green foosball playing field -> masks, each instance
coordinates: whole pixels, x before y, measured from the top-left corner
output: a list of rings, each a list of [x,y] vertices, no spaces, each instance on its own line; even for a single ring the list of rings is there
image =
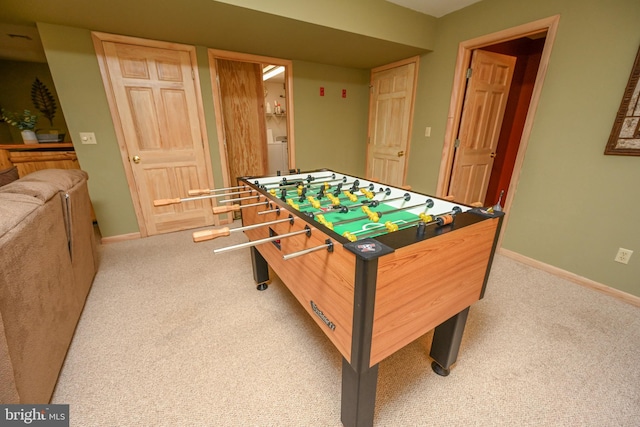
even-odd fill
[[[436,221],[429,211],[434,205],[432,198],[420,201],[411,200],[411,193],[393,196],[390,189],[380,188],[376,190],[373,183],[366,187],[358,187],[360,182],[356,179],[347,190],[343,189],[344,182],[333,183],[327,182],[307,186],[300,184],[295,188],[295,192],[289,196],[286,188],[275,189],[271,189],[270,193],[286,200],[287,204],[313,218],[320,223],[352,241],[377,236],[415,225],[420,222],[431,223]],[[441,215],[437,220],[440,224],[447,222],[453,218]]]

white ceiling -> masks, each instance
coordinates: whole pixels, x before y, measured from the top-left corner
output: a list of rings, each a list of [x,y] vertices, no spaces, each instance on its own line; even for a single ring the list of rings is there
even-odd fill
[[[416,11],[430,15],[438,18],[455,11],[482,0],[387,0],[387,1]]]

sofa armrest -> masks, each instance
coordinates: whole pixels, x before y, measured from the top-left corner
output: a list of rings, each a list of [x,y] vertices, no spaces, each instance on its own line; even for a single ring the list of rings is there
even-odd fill
[[[0,403],[5,404],[16,404],[20,402],[19,396],[17,391],[13,369],[13,365],[10,357],[1,312],[0,315]]]

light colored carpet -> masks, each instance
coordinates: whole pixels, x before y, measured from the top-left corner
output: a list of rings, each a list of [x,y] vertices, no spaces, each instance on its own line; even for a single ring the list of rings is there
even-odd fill
[[[51,403],[70,403],[71,426],[340,426],[341,356],[281,282],[275,280],[266,292],[258,292],[252,279],[249,249],[214,255],[212,249],[244,241],[243,233],[233,233],[229,238],[194,244],[188,231],[102,246],[100,266]],[[380,363],[375,419],[375,426],[640,426],[640,309],[501,256],[496,257],[485,297],[471,308],[457,364],[447,378],[432,373],[428,352],[432,337],[431,332]]]

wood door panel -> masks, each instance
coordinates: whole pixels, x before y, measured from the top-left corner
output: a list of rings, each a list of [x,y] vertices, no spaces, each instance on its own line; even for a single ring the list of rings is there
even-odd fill
[[[461,198],[467,200],[482,200],[482,188],[485,188],[488,182],[485,182],[490,173],[489,169],[490,165],[484,164],[472,164],[461,168],[459,172],[460,187],[463,192],[458,196]]]
[[[156,68],[158,80],[168,82],[182,82],[184,78],[182,73],[182,69],[179,62],[172,60],[163,60],[159,58],[156,61]]]
[[[171,194],[180,193],[186,194],[189,189],[195,188],[194,186],[198,184],[197,168],[193,166],[180,166],[172,168],[146,168],[144,171],[146,181],[149,185],[149,189],[154,199],[158,199],[171,198]],[[207,207],[206,200],[197,200],[183,203],[170,205],[166,206],[154,207],[155,214],[182,213],[199,210]]]
[[[215,222],[211,209],[211,200],[199,201],[165,207],[153,207],[153,200],[185,197],[192,188],[210,188],[200,114],[195,75],[192,65],[192,55],[196,54],[193,48],[179,49],[160,48],[108,41],[101,41],[109,80],[104,83],[111,86],[118,119],[131,168],[131,179],[130,186],[133,196],[139,203],[139,222],[141,217],[148,235],[210,225]]]
[[[404,184],[411,126],[415,93],[415,81],[417,70],[417,59],[407,62],[403,62],[384,69],[371,71],[371,85],[372,89],[369,112],[369,126],[367,152],[367,176],[381,179],[390,184],[400,186]]]
[[[402,168],[402,166],[399,161],[400,160],[396,155],[384,157],[380,156],[374,159],[372,169],[372,176],[377,177],[375,178],[381,182],[388,182],[389,176],[393,176],[398,174]]]
[[[268,263],[280,266],[278,273],[283,282],[345,358],[350,361],[351,357],[355,277],[354,273],[356,260],[355,255],[340,244],[335,245],[332,253],[325,251],[318,251],[282,262],[282,256],[324,244],[329,237],[314,227],[309,238],[303,235],[282,239],[280,250],[272,243],[265,243],[256,247]],[[270,227],[263,227],[245,231],[249,240],[258,240],[269,236],[269,229],[280,235],[301,230],[307,225],[304,221],[297,220],[292,224],[287,222],[276,224]],[[263,207],[250,207],[243,210],[242,220],[244,224],[260,223],[274,219],[275,214],[265,215],[257,215]],[[329,329],[311,308],[311,300],[336,325],[334,330]],[[331,259],[331,268],[327,267]]]
[[[371,365],[377,363],[448,319],[451,312],[459,312],[479,299],[491,253],[493,239],[498,223],[498,218],[472,225],[466,228],[464,234],[457,231],[444,234],[437,239],[427,240],[399,250],[391,254],[381,257],[378,266],[371,358]],[[423,262],[412,262],[419,256]]]
[[[162,113],[165,129],[162,144],[165,149],[193,149],[193,140],[191,136],[194,130],[184,126],[185,123],[189,123],[189,116],[188,101],[182,91],[165,89],[161,91],[163,101],[164,109]]]
[[[137,137],[137,148],[142,151],[161,149],[160,126],[156,110],[153,92],[150,88],[128,87],[127,91],[129,103],[129,107],[132,117],[133,124]]]
[[[121,48],[122,49],[117,49],[117,53],[122,76],[124,78],[128,78],[140,80],[150,79],[146,61],[138,59],[137,57],[132,57],[128,55],[126,50]]]
[[[402,139],[403,137],[403,124],[401,120],[392,120],[388,121],[377,121],[372,139],[372,143],[377,150],[384,150],[388,148],[392,150],[398,151],[403,149]],[[403,117],[405,114],[405,100],[397,96],[381,97],[378,98],[376,111],[377,115],[394,118],[397,117]]]
[[[459,135],[460,146],[456,150],[452,172],[451,183],[448,193],[458,202],[468,204],[484,201],[493,164],[516,59],[516,57],[478,50],[473,55],[471,66],[472,72],[466,92]]]
[[[262,86],[262,72],[259,64],[246,62],[216,59],[217,69],[220,82],[220,93],[225,134],[225,138],[230,177],[234,182],[237,177],[246,176],[259,176],[267,174],[266,129],[264,107],[264,92]]]

